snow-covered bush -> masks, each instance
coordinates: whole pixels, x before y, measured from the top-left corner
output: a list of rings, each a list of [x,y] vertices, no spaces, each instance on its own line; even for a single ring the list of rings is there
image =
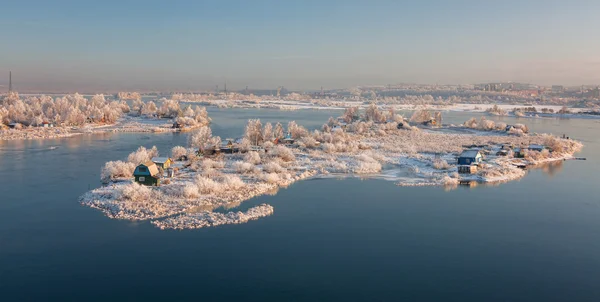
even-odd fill
[[[433,160],[433,164],[432,164],[435,169],[442,170],[446,170],[450,168],[450,166],[447,161],[441,158],[436,158]]]
[[[120,192],[118,192],[120,198],[126,199],[132,201],[143,201],[152,200],[156,199],[157,194],[153,194],[153,190],[147,186],[141,185],[135,182],[131,183],[120,187]]]
[[[369,156],[365,154],[362,154],[356,157],[359,161],[358,165],[354,170],[355,173],[359,174],[376,173],[381,171],[382,167],[380,163],[376,160]]]
[[[187,182],[182,188],[182,195],[187,198],[195,198],[199,197],[200,191],[199,192],[199,188],[197,185]]]
[[[184,157],[187,157],[188,151],[185,147],[180,146],[176,146],[171,149],[171,156],[174,160],[178,160]]]
[[[263,170],[264,171],[268,173],[281,173],[285,171],[285,169],[275,162],[268,162],[262,166]]]
[[[304,147],[309,148],[315,148],[319,145],[317,141],[317,140],[312,137],[308,136],[301,138],[299,141]]]
[[[288,162],[295,161],[295,156],[291,149],[281,145],[277,145],[271,150],[270,150],[269,154],[275,157],[280,157],[283,161]]]
[[[247,162],[239,161],[237,161],[233,163],[233,168],[239,173],[253,173],[255,169],[255,165],[251,163]]]
[[[195,180],[195,184],[196,184],[200,193],[205,194],[216,194],[221,193],[224,189],[224,187],[210,178],[198,175]]]
[[[262,173],[259,178],[262,180],[267,182],[268,183],[274,184],[280,182],[281,180],[278,174],[276,173]]]
[[[499,105],[494,105],[493,107],[486,110],[486,112],[487,112],[493,115],[500,115],[502,116],[507,115],[507,111],[501,108],[497,106]]]
[[[248,151],[244,157],[244,161],[250,163],[254,165],[260,164],[261,162],[261,158],[259,153],[255,151],[250,151],[249,153]]]
[[[202,169],[206,170],[211,169],[220,169],[224,168],[225,164],[223,161],[216,161],[212,159],[208,158],[202,161]]]
[[[136,167],[134,163],[129,162],[117,161],[109,161],[104,166],[101,171],[101,178],[102,182],[106,183],[117,178],[128,178],[133,176],[133,173]]]
[[[228,187],[229,190],[237,190],[246,186],[246,185],[241,179],[241,178],[235,175],[224,175],[223,178],[223,184]]]

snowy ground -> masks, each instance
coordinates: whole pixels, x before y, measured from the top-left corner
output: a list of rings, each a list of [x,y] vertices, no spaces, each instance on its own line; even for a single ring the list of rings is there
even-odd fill
[[[273,208],[269,205],[261,205],[242,212],[219,213],[214,211],[219,208],[231,209],[256,196],[275,193],[278,188],[289,186],[296,181],[308,178],[337,177],[373,177],[393,181],[402,186],[445,186],[452,188],[463,182],[492,183],[505,182],[523,177],[526,173],[521,167],[571,158],[582,146],[579,142],[561,139],[546,135],[533,135],[513,136],[501,131],[482,131],[473,129],[444,127],[435,129],[396,129],[396,123],[375,124],[371,121],[348,125],[361,130],[306,133],[292,146],[268,146],[268,152],[250,152],[243,154],[221,154],[217,156],[194,158],[178,163],[182,167],[174,178],[164,179],[160,187],[145,187],[132,182],[132,178],[116,179],[108,185],[88,192],[81,197],[81,203],[102,211],[111,218],[136,220],[151,220],[153,224],[162,229],[189,229],[243,223],[273,214]],[[456,158],[462,150],[472,145],[485,146],[486,159],[475,175],[457,174]],[[554,152],[531,152],[521,159],[495,155],[502,145],[525,146],[530,144],[552,145]]]

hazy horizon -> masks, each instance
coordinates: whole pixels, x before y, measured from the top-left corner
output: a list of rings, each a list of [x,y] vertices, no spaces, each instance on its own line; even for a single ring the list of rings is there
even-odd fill
[[[544,85],[592,85],[600,83],[600,42],[597,38],[600,21],[596,16],[600,3],[593,1],[508,1],[489,3],[467,0],[451,1],[432,0],[409,3],[394,1],[305,1],[292,3],[277,1],[230,1],[226,3],[209,1],[143,1],[88,3],[68,0],[49,2],[35,0],[24,3],[15,1],[2,5],[6,13],[0,21],[0,26],[7,29],[3,39],[10,42],[0,49],[0,87],[7,88],[9,70],[13,71],[13,84],[16,90],[53,92],[84,91],[88,92],[129,90],[150,91],[190,91],[211,90],[227,81],[228,89],[273,89],[278,86],[299,90],[345,88],[360,85],[380,85],[401,83],[440,84],[466,84],[513,81]]]

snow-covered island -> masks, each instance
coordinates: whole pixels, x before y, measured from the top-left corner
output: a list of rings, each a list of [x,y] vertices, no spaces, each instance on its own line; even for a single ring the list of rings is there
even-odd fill
[[[291,120],[285,128],[280,124],[263,124],[258,120],[249,120],[243,139],[223,139],[213,135],[209,126],[203,126],[189,136],[188,147],[174,146],[166,157],[159,157],[159,150],[142,147],[130,154],[126,160],[108,162],[102,169],[101,178],[105,185],[84,194],[79,200],[82,204],[101,210],[110,218],[137,220],[149,220],[160,229],[190,229],[245,222],[273,214],[273,206],[264,204],[242,211],[224,212],[255,196],[275,193],[278,189],[307,178],[356,176],[365,177],[380,177],[393,180],[400,186],[415,186],[434,185],[454,187],[463,182],[504,182],[523,177],[527,171],[523,169],[542,163],[570,159],[582,146],[580,142],[544,134],[531,134],[525,125],[508,125],[483,119],[470,120],[459,126],[443,125],[441,114],[427,111],[416,111],[409,120],[395,113],[392,108],[383,109],[373,104],[361,112],[358,107],[348,107],[338,119],[330,118],[321,130],[309,131]]]
[[[195,106],[187,106],[183,108],[177,100],[162,99],[158,101],[158,105],[153,102],[143,102],[138,98],[132,101],[131,105],[125,101],[108,100],[102,95],[96,95],[88,99],[81,95],[75,94],[53,98],[49,96],[30,96],[22,99],[17,92],[12,92],[0,100],[0,140],[31,139],[39,139],[68,137],[85,133],[114,132],[164,132],[187,131],[208,125],[210,121],[205,107]],[[164,124],[152,124],[148,121],[166,120]]]

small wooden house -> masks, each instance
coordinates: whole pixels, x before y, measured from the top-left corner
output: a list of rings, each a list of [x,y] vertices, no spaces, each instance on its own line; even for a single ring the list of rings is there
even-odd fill
[[[152,162],[146,162],[148,163],[141,164],[137,166],[133,174],[136,182],[144,185],[151,186],[156,186],[160,185],[160,173],[158,168],[156,164]]]
[[[295,140],[292,137],[290,133],[288,133],[282,141],[284,144],[289,145],[294,144]]]
[[[458,165],[478,165],[483,160],[483,156],[480,150],[464,150],[458,158]]]
[[[172,163],[172,161],[170,158],[166,157],[154,157],[153,159],[152,157],[152,162],[156,164],[156,165],[164,170],[170,167]]]

